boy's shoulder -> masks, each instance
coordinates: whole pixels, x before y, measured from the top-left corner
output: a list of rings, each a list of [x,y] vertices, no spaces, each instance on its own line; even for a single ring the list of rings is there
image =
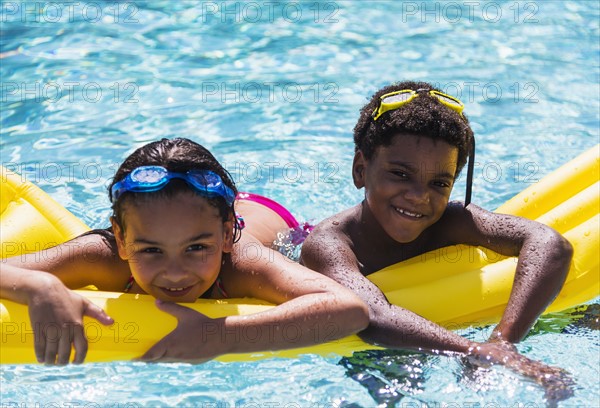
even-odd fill
[[[341,265],[345,265],[344,270],[358,269],[356,255],[354,251],[354,245],[349,232],[357,219],[356,215],[360,210],[360,205],[358,205],[331,216],[325,219],[315,226],[302,245],[300,263],[312,269],[317,270],[327,275],[329,271],[336,271]]]
[[[360,205],[357,205],[327,218],[317,224],[308,236],[302,246],[302,253],[306,255],[314,252],[323,253],[324,249],[328,249],[334,252],[341,250],[349,250],[352,246],[352,242],[349,231],[355,223],[357,219],[357,214],[360,210]]]
[[[360,208],[360,204],[342,211],[327,218],[322,221],[315,226],[309,237],[338,237],[347,236],[349,227],[357,221]]]

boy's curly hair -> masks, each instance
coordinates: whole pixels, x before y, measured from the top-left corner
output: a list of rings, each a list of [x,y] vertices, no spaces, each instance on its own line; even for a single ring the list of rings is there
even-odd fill
[[[415,90],[433,90],[440,91],[427,82],[404,81],[384,87],[375,93],[369,102],[361,109],[359,119],[354,129],[355,151],[361,151],[366,159],[371,159],[377,147],[390,145],[394,136],[400,133],[416,135],[430,138],[434,140],[442,140],[458,148],[458,162],[455,177],[457,177],[467,161],[473,137],[473,132],[466,117],[459,114],[441,103],[427,92],[419,92],[418,96],[405,105],[397,109],[385,112],[374,122],[372,114],[379,106],[381,96],[391,92],[408,89]]]

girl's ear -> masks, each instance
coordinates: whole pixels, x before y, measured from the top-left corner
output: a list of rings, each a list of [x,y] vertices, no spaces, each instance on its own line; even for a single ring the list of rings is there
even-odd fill
[[[352,175],[355,187],[359,190],[365,186],[365,175],[366,161],[361,151],[359,149],[355,154],[353,161],[352,168]]]
[[[233,215],[223,224],[224,230],[224,239],[222,252],[227,253],[231,253],[233,248],[234,230],[234,220]]]
[[[120,258],[125,261],[129,258],[126,248],[124,236],[124,232],[117,222],[115,217],[111,215],[110,219],[117,246],[118,253]]]

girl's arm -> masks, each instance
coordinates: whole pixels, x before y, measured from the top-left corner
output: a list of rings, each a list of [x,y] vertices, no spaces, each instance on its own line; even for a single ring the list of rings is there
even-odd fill
[[[555,298],[562,287],[568,273],[573,253],[572,245],[555,230],[538,222],[515,216],[493,213],[471,204],[467,209],[455,209],[451,211],[458,215],[453,217],[450,227],[458,236],[458,243],[462,243],[485,247],[506,256],[519,256],[512,289],[508,303],[500,322],[493,332],[491,340],[502,339],[511,342],[518,342],[526,335],[539,316]]]
[[[112,324],[113,320],[101,309],[85,298],[68,289],[68,287],[76,289],[93,283],[101,288],[106,285],[112,262],[100,248],[106,247],[96,235],[77,238],[64,244],[35,253],[0,260],[0,297],[28,305],[29,313],[34,334],[34,344],[36,356],[39,362],[65,364],[69,362],[72,345],[75,349],[74,363],[83,362],[87,351],[87,343],[82,324],[83,315],[94,318],[104,325]],[[112,271],[120,269],[116,267]]]
[[[1,265],[8,265],[33,271],[44,271],[57,277],[66,286],[71,289],[78,289],[90,285],[96,286],[100,290],[121,292],[125,286],[130,276],[129,265],[119,258],[116,247],[116,243],[98,234],[89,234],[80,236],[62,244],[34,253],[16,256],[1,260]]]
[[[200,362],[227,353],[240,353],[297,348],[335,340],[357,332],[368,325],[368,314],[366,305],[349,290],[322,275],[307,269],[263,245],[246,233],[232,256],[233,270],[222,274],[223,285],[231,298],[250,297],[268,301],[279,305],[267,311],[246,316],[231,316],[219,319],[210,319],[189,309],[174,304],[158,303],[160,308],[175,315],[179,320],[179,326],[144,355],[143,359],[164,361],[181,360]]]
[[[70,361],[71,349],[75,349],[74,363],[83,363],[87,352],[87,340],[84,333],[83,316],[90,316],[106,326],[112,324],[113,320],[100,308],[87,299],[70,290],[54,275],[44,272],[19,268],[9,264],[3,264],[0,268],[0,298],[8,299],[28,306],[29,314],[34,335],[34,349],[38,362],[49,364],[66,364]]]

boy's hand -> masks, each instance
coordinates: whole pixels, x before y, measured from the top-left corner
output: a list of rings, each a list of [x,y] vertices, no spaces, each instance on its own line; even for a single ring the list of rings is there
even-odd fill
[[[488,367],[497,364],[510,365],[515,358],[524,357],[520,354],[519,354],[514,344],[503,341],[494,341],[496,342],[482,343],[470,348],[467,357],[469,363],[482,367]]]
[[[216,319],[212,319],[192,309],[173,303],[156,300],[156,304],[159,309],[172,315],[178,319],[178,325],[174,330],[158,342],[143,355],[139,360],[150,362],[180,362],[201,363],[225,353],[225,340],[218,334],[220,325]]]
[[[34,334],[34,347],[37,360],[41,363],[52,364],[66,364],[70,362],[71,348],[75,347],[75,356],[72,363],[82,363],[86,357],[88,345],[83,326],[83,316],[90,316],[106,326],[115,322],[102,309],[87,299],[65,287],[59,279],[51,275],[46,274],[40,276],[33,288],[29,293],[28,310]]]
[[[546,400],[553,403],[564,400],[572,396],[575,383],[567,371],[560,368],[549,366],[538,361],[532,360],[519,353],[514,345],[509,342],[496,339],[494,342],[482,343],[470,349],[467,355],[467,362],[482,367],[489,367],[496,364],[502,365],[516,373],[531,379],[544,388]]]

